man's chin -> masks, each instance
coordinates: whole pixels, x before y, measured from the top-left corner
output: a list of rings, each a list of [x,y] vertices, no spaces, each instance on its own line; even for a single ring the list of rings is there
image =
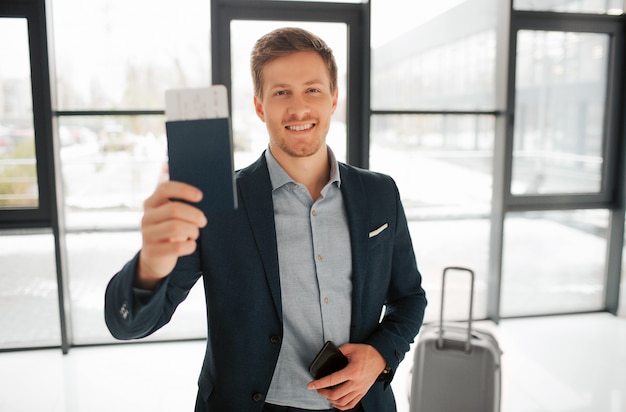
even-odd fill
[[[319,152],[323,145],[320,143],[313,145],[299,146],[295,146],[284,144],[279,144],[278,147],[280,150],[291,157],[298,158],[305,158],[313,156]]]

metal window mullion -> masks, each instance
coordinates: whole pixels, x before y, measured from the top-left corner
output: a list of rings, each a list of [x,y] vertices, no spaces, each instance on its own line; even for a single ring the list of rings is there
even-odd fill
[[[371,27],[370,16],[371,8],[368,2],[358,5],[361,9],[349,15],[350,20],[348,30],[348,69],[347,78],[348,86],[347,129],[347,162],[361,168],[369,169],[370,125],[370,89],[371,85],[370,78],[371,57],[370,48]]]
[[[52,23],[50,11],[50,1],[40,0],[37,3],[40,21],[36,25],[41,32],[37,33],[41,49],[41,61],[38,65],[41,69],[44,80],[39,98],[42,99],[44,123],[46,140],[47,176],[49,188],[49,199],[52,229],[54,238],[57,286],[61,339],[61,349],[63,354],[67,354],[73,342],[72,335],[71,312],[68,263],[64,222],[62,208],[63,198],[61,188],[60,154],[57,140],[54,135],[52,103],[52,91],[51,82],[54,77],[51,52],[48,48],[50,37],[47,29]]]
[[[500,3],[498,14],[497,40],[495,77],[496,106],[499,111],[496,120],[493,160],[493,172],[492,205],[490,231],[487,294],[487,318],[498,323],[501,317],[501,302],[504,223],[507,205],[508,193],[510,193],[513,120],[515,72],[515,58],[516,40],[511,25],[512,0]]]
[[[606,275],[604,301],[606,310],[616,316],[619,311],[622,276],[626,205],[626,166],[623,161],[626,157],[626,82],[623,78],[623,73],[626,66],[626,42],[624,38],[626,30],[626,21],[622,19],[621,28],[615,32],[612,39],[610,60],[610,70],[607,88],[607,147],[608,152],[615,154],[613,167],[606,167],[607,178],[613,179],[607,182],[608,186],[614,188],[615,206],[611,212],[606,259]]]

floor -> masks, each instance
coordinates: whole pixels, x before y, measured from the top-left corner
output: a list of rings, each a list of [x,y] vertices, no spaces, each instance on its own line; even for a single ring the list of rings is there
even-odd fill
[[[74,348],[65,357],[58,349],[0,353],[0,412],[82,412],[193,411],[196,380],[203,354],[204,341],[132,344]],[[602,313],[584,315],[505,320],[498,326],[480,322],[476,327],[493,330],[502,348],[502,412],[626,412],[626,319]],[[398,403],[398,412],[409,412],[407,390],[409,386],[412,357],[410,352],[397,373],[393,385]]]

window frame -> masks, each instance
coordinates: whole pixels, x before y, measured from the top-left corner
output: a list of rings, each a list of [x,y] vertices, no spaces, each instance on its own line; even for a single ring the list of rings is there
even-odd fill
[[[624,282],[621,278],[626,205],[626,165],[622,164],[626,156],[626,82],[620,75],[625,71],[626,47],[626,15],[616,16],[513,10],[512,0],[503,2],[498,30],[496,83],[496,110],[489,111],[373,111],[370,105],[370,2],[347,3],[258,0],[211,0],[212,82],[230,84],[230,20],[264,20],[326,21],[347,23],[349,28],[350,69],[348,75],[348,163],[367,168],[369,163],[369,122],[372,115],[400,114],[487,115],[496,117],[494,152],[492,217],[489,250],[489,276],[487,317],[497,322],[500,318],[501,275],[503,248],[503,223],[506,213],[533,210],[608,209],[610,213],[605,291],[605,311],[617,314],[620,302],[620,287],[624,291]],[[615,37],[611,40],[607,89],[607,103],[602,191],[597,194],[570,195],[512,196],[510,192],[513,133],[514,94],[515,42],[517,31],[527,29],[584,32],[611,32]],[[55,123],[59,116],[125,115],[163,115],[163,110],[53,111],[53,60],[48,48],[49,0],[11,0],[0,3],[0,17],[27,19],[30,58],[39,204],[37,208],[0,209],[0,233],[52,231],[54,236],[61,332],[61,350],[66,354],[73,345],[69,304],[69,285],[65,244],[65,229],[59,199],[63,199],[59,182],[59,150]]]
[[[29,0],[18,2],[5,2],[0,5],[0,18],[23,18],[27,20],[31,79],[31,88],[35,149],[36,171],[38,186],[38,206],[31,208],[24,207],[8,208],[0,208],[0,229],[18,229],[47,228],[55,225],[57,213],[57,184],[55,176],[54,142],[53,140],[50,72],[47,33],[47,25],[44,1]]]
[[[212,0],[211,11],[212,83],[217,84],[224,84],[231,94],[231,79],[230,26],[232,20],[269,20],[343,23],[347,24],[348,41],[347,106],[346,110],[347,124],[347,163],[367,169],[369,153],[370,81],[369,75],[370,61],[370,31],[369,20],[370,3],[341,3],[259,0]]]
[[[620,122],[620,116],[624,116],[625,108],[626,84],[620,76],[624,69],[626,54],[624,35],[625,16],[615,16],[536,11],[518,11],[513,8],[513,0],[508,0],[508,5],[501,10],[501,21],[510,22],[503,31],[507,39],[501,46],[508,49],[501,54],[507,60],[499,62],[505,67],[499,74],[503,74],[501,92],[498,97],[504,103],[505,115],[499,118],[496,133],[500,138],[496,142],[494,157],[494,188],[492,206],[492,222],[490,246],[490,286],[487,312],[488,318],[498,322],[501,318],[502,271],[504,247],[504,222],[507,212],[546,211],[586,209],[607,209],[610,214],[607,241],[604,293],[604,310],[616,315],[619,307],[622,263],[622,250],[624,243],[625,203],[626,178],[621,160],[626,159],[626,145],[622,142],[626,128],[626,121]],[[522,30],[566,31],[588,33],[607,33],[611,35],[609,53],[605,107],[602,187],[598,193],[578,194],[512,195],[511,190],[514,135],[516,49],[517,33]],[[546,313],[539,316],[548,316],[553,314]]]
[[[511,14],[510,33],[510,54],[508,79],[509,119],[509,126],[506,139],[507,145],[507,163],[505,173],[506,185],[504,189],[505,200],[508,211],[553,210],[565,210],[599,208],[613,208],[618,201],[616,188],[619,183],[617,179],[619,152],[619,116],[618,103],[622,80],[619,74],[623,65],[618,50],[624,50],[622,27],[620,23],[621,16],[594,15],[570,13],[548,12],[518,11],[513,10]],[[602,154],[603,160],[600,191],[593,193],[551,194],[538,194],[524,195],[511,193],[512,171],[513,161],[512,156],[514,140],[513,132],[516,85],[516,53],[518,32],[523,31],[547,31],[602,34],[609,34],[609,53],[607,65],[608,69],[605,99],[605,111],[603,123],[603,144]]]
[[[60,193],[59,175],[56,166],[60,161],[58,149],[53,131],[52,97],[53,93],[51,85],[52,73],[51,68],[53,59],[48,49],[49,40],[48,35],[49,17],[47,0],[26,0],[17,2],[0,3],[0,17],[23,18],[27,19],[31,78],[31,90],[33,110],[33,124],[35,139],[35,154],[39,196],[38,208],[10,209],[0,209],[0,231],[41,232],[51,228],[54,239],[54,249],[60,327],[61,349],[64,354],[68,353],[71,345],[71,317],[69,305],[69,286],[64,228],[59,201],[62,197]]]

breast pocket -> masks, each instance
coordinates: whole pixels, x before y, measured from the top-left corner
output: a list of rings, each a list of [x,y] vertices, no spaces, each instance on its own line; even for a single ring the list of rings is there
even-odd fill
[[[369,237],[368,244],[370,249],[374,248],[386,242],[390,238],[391,234],[391,230],[387,222],[375,228],[369,232]]]

